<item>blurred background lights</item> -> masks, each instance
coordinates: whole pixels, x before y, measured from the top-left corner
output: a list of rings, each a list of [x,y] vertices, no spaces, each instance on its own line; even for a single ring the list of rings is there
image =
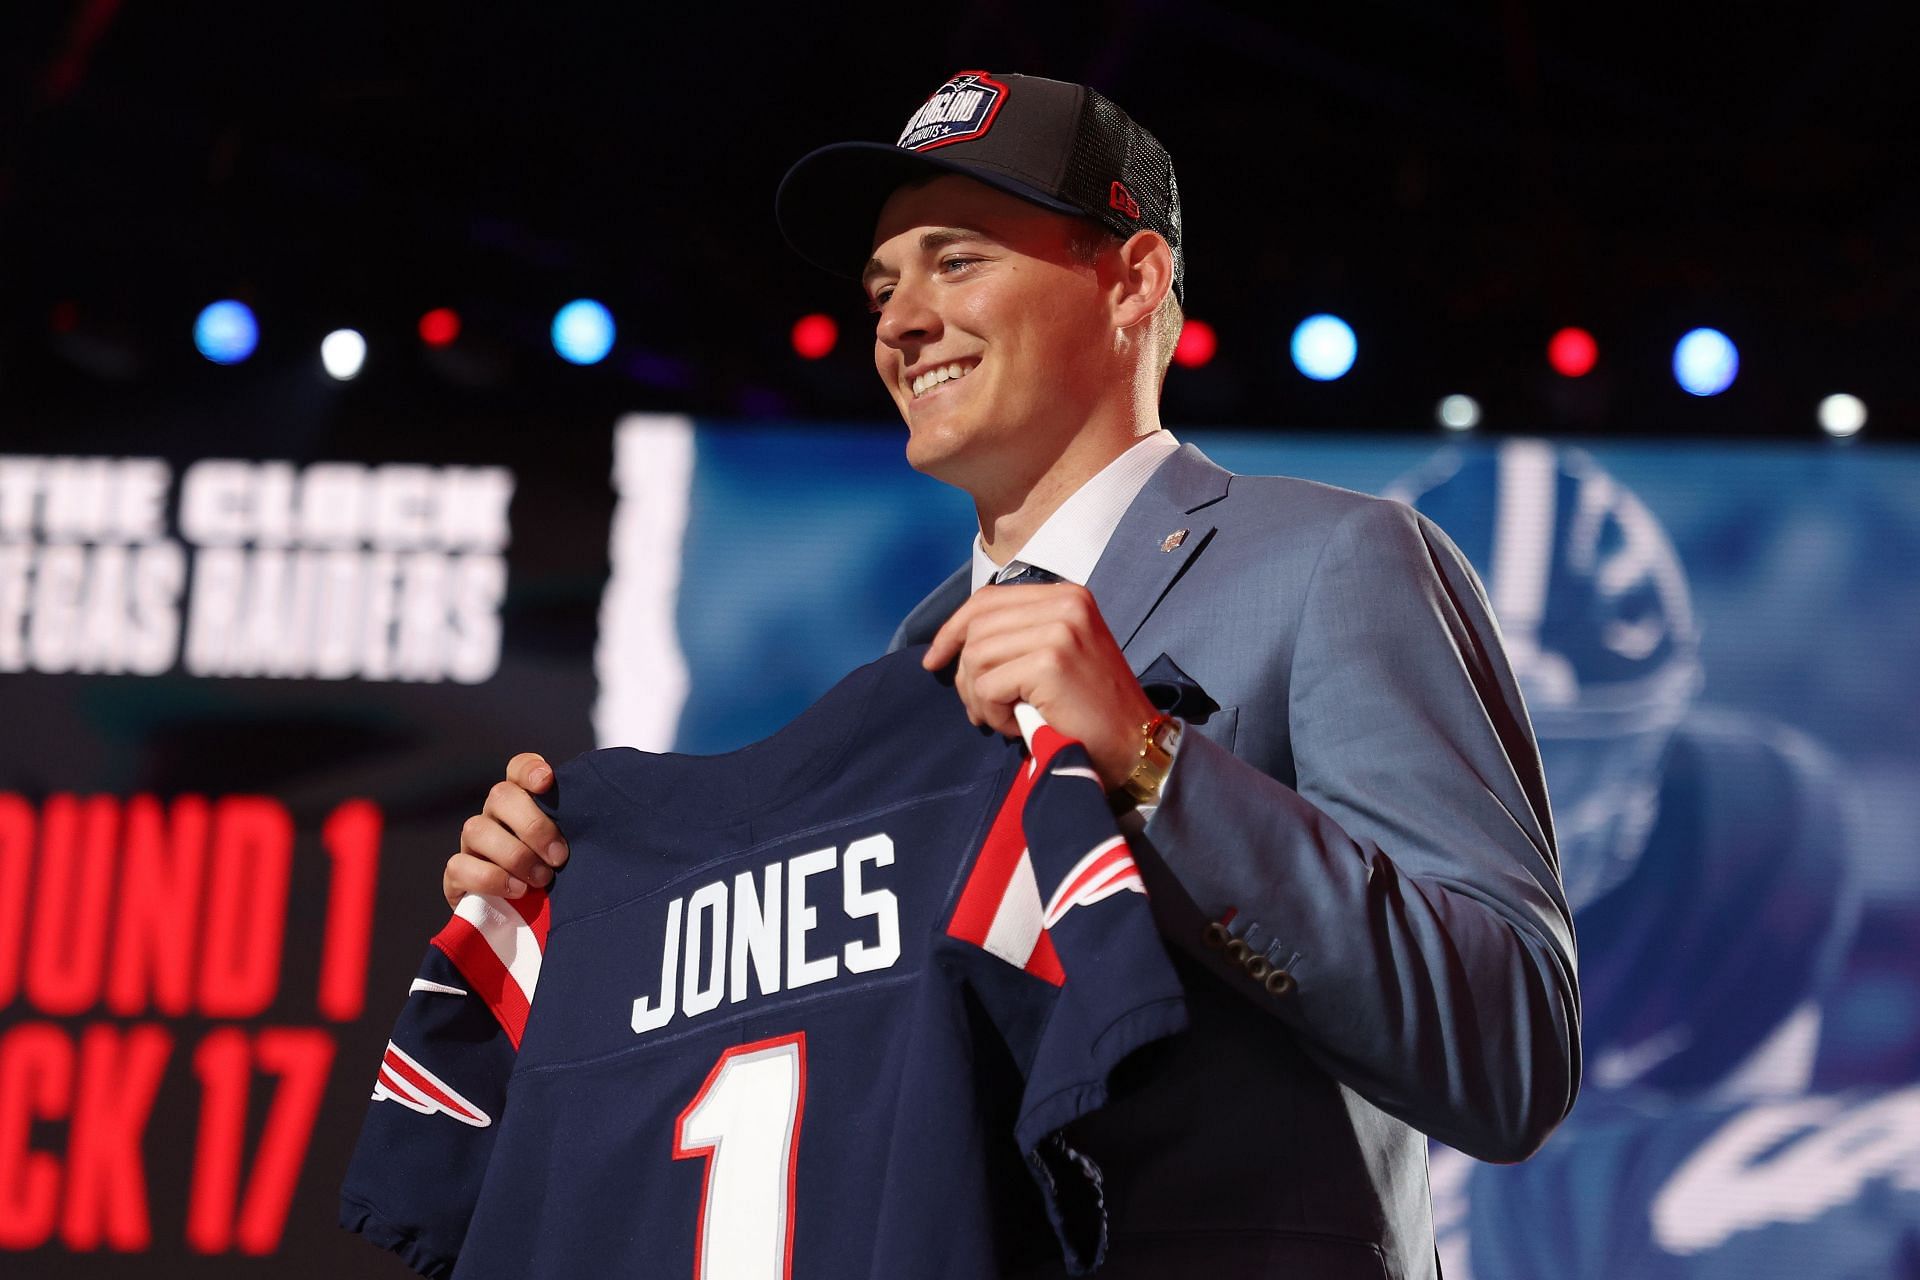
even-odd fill
[[[194,342],[200,353],[215,364],[232,365],[244,361],[254,353],[258,340],[258,327],[253,312],[244,304],[234,300],[221,300],[210,304],[201,311],[194,325]]]
[[[1357,352],[1357,342],[1352,328],[1338,317],[1328,314],[1316,314],[1302,321],[1294,332],[1291,342],[1291,357],[1301,373],[1315,381],[1333,381],[1345,375],[1353,365]]]
[[[1738,352],[1732,341],[1717,329],[1702,327],[1691,330],[1680,339],[1674,351],[1673,362],[1674,376],[1682,388],[1692,395],[1705,397],[1721,394],[1734,382],[1739,366]]]
[[[1475,427],[1481,422],[1481,407],[1473,397],[1463,394],[1450,394],[1440,401],[1437,411],[1437,417],[1440,424],[1450,430],[1465,431]]]
[[[592,365],[604,359],[613,345],[615,329],[612,315],[604,305],[591,299],[577,299],[560,308],[552,323],[551,336],[556,352],[564,359],[576,365]]]
[[[326,372],[335,379],[342,381],[351,380],[361,372],[365,360],[367,345],[363,335],[352,329],[339,329],[328,334],[321,343],[321,359]]]
[[[1199,368],[1209,363],[1217,352],[1217,336],[1212,326],[1203,320],[1189,318],[1184,321],[1172,358],[1175,363],[1186,368]]]
[[[1840,393],[1827,396],[1820,401],[1818,408],[1818,420],[1823,430],[1832,437],[1843,438],[1853,436],[1861,430],[1867,420],[1867,411],[1864,401],[1850,394]]]
[[[1550,340],[1548,350],[1549,361],[1554,370],[1563,376],[1571,378],[1581,377],[1591,371],[1597,360],[1597,344],[1589,331],[1576,327],[1565,327],[1556,332]]]
[[[837,344],[838,330],[836,322],[828,315],[816,313],[803,316],[793,326],[790,336],[794,351],[804,359],[817,360],[829,355]]]
[[[418,329],[419,335],[423,342],[432,347],[445,347],[454,342],[460,333],[461,323],[458,313],[450,308],[441,307],[428,311],[420,319]]]

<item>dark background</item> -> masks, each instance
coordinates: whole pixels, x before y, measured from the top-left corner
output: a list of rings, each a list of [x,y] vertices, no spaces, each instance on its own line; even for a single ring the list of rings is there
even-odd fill
[[[404,423],[410,399],[483,398],[490,407],[654,408],[733,417],[887,418],[868,371],[858,293],[791,256],[771,221],[771,195],[787,164],[813,146],[852,137],[891,138],[916,104],[958,68],[1037,73],[1095,84],[1157,133],[1176,157],[1186,209],[1191,311],[1221,334],[1217,360],[1171,379],[1170,422],[1382,430],[1428,425],[1443,393],[1475,394],[1494,432],[1810,436],[1819,397],[1845,389],[1868,403],[1868,438],[1916,437],[1920,400],[1909,372],[1920,255],[1913,54],[1902,6],[1847,0],[1799,6],[1576,6],[1499,3],[1244,5],[1209,3],[565,7],[353,0],[313,6],[78,1],[7,6],[0,41],[0,419],[85,420],[102,401],[149,403],[318,371],[317,340],[341,324],[366,332],[372,355],[352,393]],[[561,364],[545,341],[552,310],[581,293],[605,300],[621,325],[612,359],[587,371]],[[1672,343],[1701,323],[1723,328],[1741,347],[1740,379],[1716,400],[1688,397],[1670,377]],[[1319,309],[1343,314],[1360,334],[1359,364],[1339,383],[1310,383],[1285,355],[1292,326]],[[250,300],[262,320],[260,354],[235,370],[207,365],[188,340],[195,313],[221,295]],[[1600,339],[1600,366],[1576,383],[1547,370],[1545,339],[1562,324],[1583,324]],[[816,309],[841,321],[840,348],[815,365],[791,353],[788,326]],[[467,327],[454,352],[423,352],[413,329],[423,310],[457,306]]]
[[[1185,204],[1191,313],[1219,330],[1218,359],[1169,379],[1167,421],[1242,433],[1218,450],[1294,450],[1272,464],[1346,484],[1387,479],[1332,469],[1322,449],[1427,457],[1438,397],[1463,390],[1483,401],[1488,431],[1583,437],[1675,516],[1703,512],[1689,546],[1721,546],[1727,642],[1758,654],[1748,680],[1797,712],[1822,703],[1795,680],[1837,672],[1863,687],[1882,669],[1820,659],[1829,644],[1870,647],[1911,612],[1911,517],[1911,456],[1873,442],[1920,439],[1920,394],[1911,371],[1920,252],[1913,43],[1896,5],[1587,7],[1498,3],[715,6],[694,11],[356,0],[313,6],[63,0],[0,6],[0,452],[209,458],[511,464],[518,475],[505,666],[480,688],[18,674],[0,686],[12,738],[3,785],[36,799],[61,790],[280,795],[297,821],[296,889],[320,891],[319,823],[339,800],[372,795],[387,819],[367,1014],[339,1027],[329,1092],[282,1250],[266,1259],[188,1256],[179,1238],[199,1104],[190,1051],[211,1025],[185,1019],[145,1144],[156,1241],[152,1252],[67,1253],[57,1242],[0,1266],[30,1276],[403,1274],[402,1267],[332,1227],[332,1200],[397,994],[445,910],[434,890],[452,837],[512,749],[584,749],[611,496],[604,486],[612,422],[635,409],[699,414],[705,505],[736,538],[694,540],[749,567],[812,559],[742,607],[719,572],[690,633],[718,652],[776,653],[755,626],[845,642],[805,670],[708,671],[696,682],[709,731],[726,699],[786,698],[775,724],[883,640],[894,619],[965,546],[966,512],[913,492],[884,509],[926,516],[879,572],[844,572],[844,519],[912,482],[883,433],[899,429],[868,365],[858,292],[789,254],[770,216],[778,177],[806,149],[850,137],[886,138],[954,70],[1022,71],[1094,83],[1158,134],[1176,157]],[[1898,732],[1868,723],[1840,745],[1894,757],[1879,791],[1888,914],[1860,943],[1862,985],[1833,1014],[1885,1082],[1913,1079],[1911,823],[1911,759]],[[1362,344],[1354,372],[1326,386],[1297,374],[1285,351],[1294,324],[1321,309],[1349,318]],[[1741,344],[1740,380],[1711,401],[1685,395],[1668,370],[1674,341],[1704,323]],[[612,306],[621,338],[604,365],[575,369],[547,345],[553,309],[585,293]],[[198,310],[227,295],[250,301],[263,326],[259,354],[232,369],[204,361],[189,336]],[[1822,451],[1813,407],[1834,390],[1868,402],[1867,451]],[[311,1025],[312,912],[298,923],[278,1025]],[[1576,383],[1547,370],[1546,338],[1567,323],[1597,334],[1601,364]],[[370,338],[366,373],[340,385],[319,369],[319,338],[346,324]],[[840,320],[841,346],[817,364],[792,354],[789,325],[816,310]],[[415,322],[435,306],[458,307],[466,330],[450,352],[422,348]],[[1821,454],[1885,485],[1879,507],[1822,484]],[[1911,685],[1889,677],[1876,709],[1903,728]],[[1648,450],[1609,437],[1716,437],[1704,450]],[[1787,491],[1841,530],[1776,518]],[[817,530],[815,544],[780,547],[769,531]],[[270,1094],[255,1081],[249,1153]]]

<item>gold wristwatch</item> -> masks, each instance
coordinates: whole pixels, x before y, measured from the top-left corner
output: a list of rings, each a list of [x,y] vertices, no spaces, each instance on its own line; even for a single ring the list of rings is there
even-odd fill
[[[1152,806],[1158,804],[1160,791],[1170,770],[1182,729],[1182,723],[1170,714],[1160,713],[1142,726],[1141,743],[1134,767],[1121,786],[1121,790],[1138,806]]]

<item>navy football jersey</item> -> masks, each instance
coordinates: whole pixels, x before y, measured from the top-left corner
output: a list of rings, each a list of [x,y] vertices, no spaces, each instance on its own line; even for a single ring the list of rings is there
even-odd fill
[[[1098,1170],[1061,1139],[1060,1128],[1104,1103],[1109,1071],[1133,1050],[1185,1026],[1181,989],[1148,912],[1144,886],[1083,749],[1026,714],[1027,745],[972,727],[952,689],[920,668],[917,648],[858,669],[779,734],[727,756],[697,757],[598,750],[560,767],[550,801],[573,854],[549,891],[512,901],[469,896],[430,947],[378,1070],[369,1112],[343,1192],[343,1221],[430,1275],[501,1277],[604,1275],[778,1280],[785,1277],[983,1277],[1051,1255],[1077,1274],[1097,1264],[1106,1240]]]

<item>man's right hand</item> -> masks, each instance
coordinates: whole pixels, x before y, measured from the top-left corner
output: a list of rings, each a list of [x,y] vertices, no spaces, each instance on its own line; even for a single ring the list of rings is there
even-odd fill
[[[482,812],[472,816],[462,825],[460,851],[448,859],[443,875],[443,892],[450,908],[470,893],[516,898],[524,894],[529,886],[543,887],[551,882],[554,869],[564,864],[569,850],[554,823],[542,812],[532,797],[550,789],[554,772],[541,755],[523,752],[509,760],[505,779],[493,785]]]

